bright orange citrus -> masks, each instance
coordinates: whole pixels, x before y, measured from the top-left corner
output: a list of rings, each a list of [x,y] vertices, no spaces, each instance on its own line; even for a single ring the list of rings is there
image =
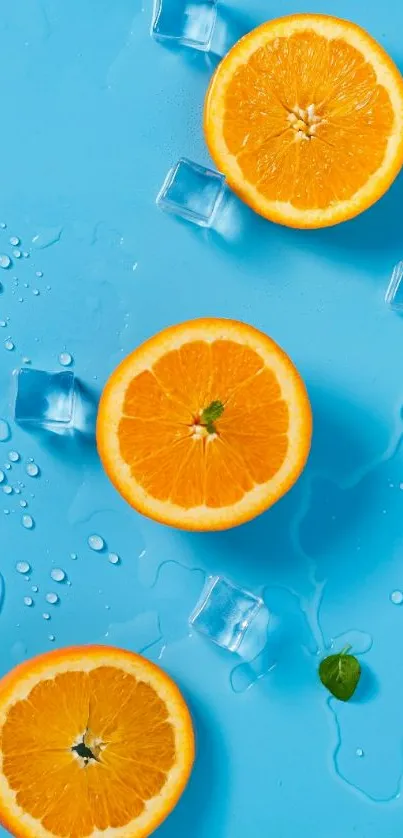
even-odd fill
[[[120,364],[106,384],[100,403],[97,425],[98,450],[107,474],[120,492],[133,507],[158,521],[184,529],[211,530],[228,528],[249,520],[270,506],[290,488],[299,476],[308,456],[311,436],[311,412],[304,383],[289,358],[272,339],[249,325],[226,319],[207,318],[188,322],[166,329],[140,346]]]
[[[138,655],[112,647],[90,646],[69,648],[45,654],[18,666],[0,682],[0,821],[16,838],[81,838],[104,835],[114,838],[142,838],[150,835],[174,807],[188,780],[194,757],[194,742],[190,715],[178,688],[162,670]]]
[[[305,228],[324,227],[344,221],[362,212],[383,195],[399,172],[403,162],[403,79],[398,69],[383,49],[370,35],[353,23],[323,15],[298,14],[270,21],[249,33],[234,46],[217,68],[208,91],[205,107],[205,136],[211,154],[219,170],[224,173],[231,188],[257,212],[271,220],[289,226]]]

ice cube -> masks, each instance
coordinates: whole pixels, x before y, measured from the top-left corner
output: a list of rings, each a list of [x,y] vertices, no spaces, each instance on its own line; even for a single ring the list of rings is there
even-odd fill
[[[229,580],[221,576],[214,576],[207,579],[199,600],[188,621],[192,627],[218,645],[235,653],[239,648],[247,632],[264,605],[263,599],[236,585]]]
[[[403,312],[403,262],[401,261],[395,265],[385,296],[385,301],[392,310],[399,312]]]
[[[22,425],[60,432],[71,427],[73,423],[75,403],[74,373],[70,371],[65,371],[54,373],[28,368],[21,368],[17,374],[17,391],[15,407],[15,421]]]
[[[209,51],[216,21],[217,7],[217,0],[155,0],[151,30],[152,35],[157,41],[185,46],[204,51]]]
[[[213,170],[195,163],[188,159],[182,157],[169,172],[157,197],[156,201],[157,207],[202,227],[208,227],[212,224],[218,208],[221,203],[226,190],[224,176]]]

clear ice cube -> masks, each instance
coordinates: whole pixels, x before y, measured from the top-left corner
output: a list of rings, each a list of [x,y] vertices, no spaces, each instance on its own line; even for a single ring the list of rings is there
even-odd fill
[[[385,296],[385,301],[392,310],[399,312],[403,312],[403,262],[401,261],[395,265]]]
[[[189,619],[190,625],[199,632],[208,637],[211,641],[232,652],[236,652],[241,645],[246,633],[264,605],[263,600],[254,594],[234,584],[223,576],[214,576],[207,579],[199,600]]]
[[[157,197],[156,202],[159,208],[202,227],[208,227],[212,224],[218,208],[223,198],[225,191],[225,178],[220,173],[195,163],[188,159],[182,157],[169,172]]]
[[[54,373],[27,368],[21,368],[17,374],[17,392],[15,406],[15,419],[17,423],[41,429],[52,430],[60,432],[72,426],[73,422],[75,403],[75,395],[74,374],[71,370]]]
[[[193,48],[198,50],[209,51],[216,20],[217,0],[155,0],[151,31],[152,36],[157,40],[163,42],[168,42]]]

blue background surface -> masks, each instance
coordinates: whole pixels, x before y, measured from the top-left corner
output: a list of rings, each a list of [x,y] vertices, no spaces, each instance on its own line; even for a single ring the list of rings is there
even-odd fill
[[[39,651],[72,643],[109,642],[145,652],[176,678],[193,709],[199,753],[191,782],[176,810],[158,831],[159,838],[228,838],[309,835],[318,838],[398,838],[402,830],[403,719],[403,609],[390,603],[390,592],[403,587],[402,483],[403,325],[382,301],[393,264],[402,257],[402,176],[375,209],[342,227],[314,232],[291,231],[268,224],[234,200],[232,223],[223,232],[197,230],[157,211],[154,199],[170,166],[182,155],[209,165],[201,128],[202,103],[213,65],[204,55],[167,50],[150,39],[150,0],[18,0],[0,0],[1,155],[0,215],[8,227],[0,232],[0,253],[11,253],[9,235],[19,236],[29,256],[1,273],[0,317],[8,320],[0,340],[1,416],[12,423],[12,440],[0,444],[0,468],[12,448],[22,456],[8,473],[8,482],[22,492],[4,496],[0,511],[4,599],[0,615],[2,672]],[[102,472],[92,441],[29,435],[13,424],[12,372],[27,356],[35,368],[56,370],[63,349],[73,353],[75,373],[97,399],[105,380],[122,356],[165,325],[202,315],[223,315],[249,321],[275,338],[292,357],[305,378],[313,404],[315,426],[312,453],[305,474],[290,494],[264,516],[234,532],[201,535],[175,532],[140,517],[120,499]],[[207,573],[222,573],[264,596],[269,607],[280,616],[281,636],[250,666],[189,632],[187,621]],[[301,11],[326,12],[348,17],[367,28],[403,66],[403,8],[399,0],[318,2],[235,0],[220,9],[227,31],[243,33],[271,16]],[[365,670],[356,699],[345,705],[329,700],[316,675],[318,657],[334,639],[349,632]],[[89,534],[98,532],[123,561],[116,567],[86,545]],[[20,498],[26,498],[35,529],[22,528]],[[33,457],[42,471],[36,480],[25,475],[26,458]],[[58,241],[41,250],[32,245],[34,236],[58,237]],[[52,566],[67,572],[67,582],[57,585],[49,576]],[[14,570],[21,559],[33,566],[28,580]],[[45,594],[56,589],[61,599],[57,606],[46,605]],[[9,336],[16,345],[12,353],[1,347]],[[27,594],[35,599],[31,609],[22,603]]]

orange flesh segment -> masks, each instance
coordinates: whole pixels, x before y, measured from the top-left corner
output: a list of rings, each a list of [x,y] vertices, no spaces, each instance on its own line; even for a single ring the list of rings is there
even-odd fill
[[[359,51],[341,38],[329,39],[309,29],[284,37],[278,37],[256,50],[248,62],[239,66],[228,86],[225,101],[224,138],[229,151],[235,157],[246,180],[258,186],[259,191],[268,199],[289,202],[298,209],[326,209],[332,202],[350,199],[379,168],[385,156],[388,138],[394,124],[394,114],[388,91],[378,83],[373,68]]]
[[[119,423],[120,452],[136,481],[155,498],[177,504],[186,509],[202,505],[218,508],[233,504],[257,484],[264,483],[279,470],[287,454],[289,417],[287,403],[281,398],[281,389],[273,372],[265,367],[261,356],[251,348],[230,340],[215,340],[211,344],[200,340],[186,343],[178,350],[169,351],[148,370],[136,376],[127,389],[123,407],[124,416]],[[194,434],[194,427],[204,410],[216,399],[224,405],[224,414],[215,422],[216,434],[208,437]]]
[[[37,684],[25,699],[18,701],[10,707],[2,731],[3,772],[11,788],[15,791],[17,803],[53,834],[73,838],[83,838],[97,829],[102,830],[110,827],[123,827],[141,814],[147,801],[159,794],[176,759],[174,729],[168,718],[167,707],[152,686],[113,666],[101,666],[88,672],[65,672]],[[71,749],[84,737],[85,744],[99,756],[85,765]]]

